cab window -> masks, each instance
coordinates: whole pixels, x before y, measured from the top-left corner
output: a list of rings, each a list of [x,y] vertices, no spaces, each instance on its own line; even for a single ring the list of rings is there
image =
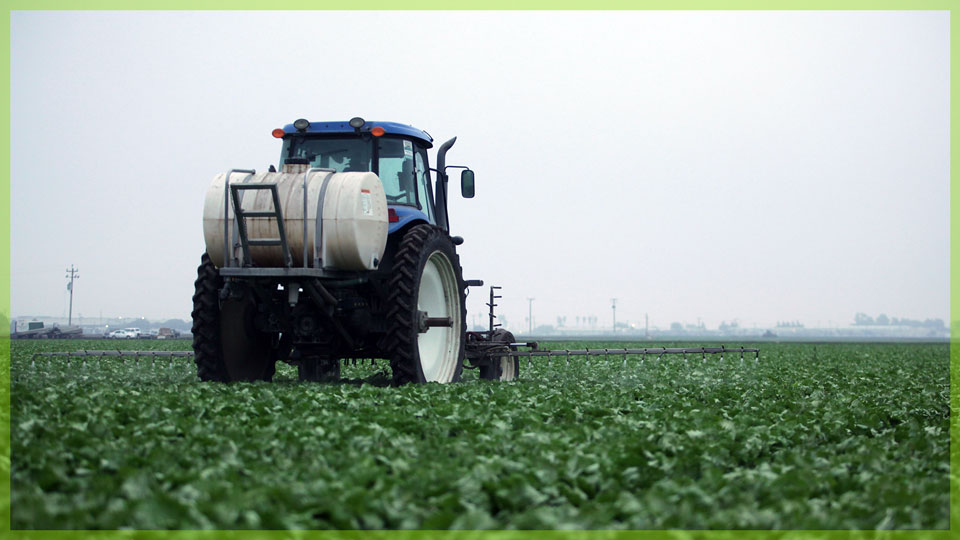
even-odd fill
[[[282,153],[281,166],[290,158],[306,159],[310,167],[330,168],[339,172],[370,171],[372,147],[369,142],[356,138],[329,138],[289,137],[284,139]]]
[[[400,204],[418,207],[417,186],[415,174],[413,143],[407,139],[385,138],[380,138],[378,150],[379,162],[378,175],[384,187],[388,204]]]

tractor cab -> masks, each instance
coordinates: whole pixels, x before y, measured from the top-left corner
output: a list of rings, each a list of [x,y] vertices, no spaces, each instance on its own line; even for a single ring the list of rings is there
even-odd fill
[[[359,128],[352,127],[351,122],[309,122],[301,119],[274,132],[274,136],[283,139],[280,161],[281,171],[296,172],[310,168],[332,169],[337,172],[374,172],[381,179],[390,211],[390,232],[400,228],[407,222],[415,219],[433,224],[437,223],[427,149],[432,147],[432,137],[425,132],[407,125],[390,122],[362,122],[355,118],[352,124],[360,124]]]
[[[336,172],[373,172],[378,176],[384,188],[389,209],[390,233],[399,230],[412,221],[421,221],[448,229],[445,211],[445,186],[435,189],[427,152],[433,145],[433,138],[426,132],[408,125],[392,122],[368,122],[358,117],[346,122],[311,122],[303,118],[273,131],[273,136],[283,140],[280,159],[280,172],[304,172],[312,168],[332,170]],[[463,194],[469,197],[473,195],[473,172],[467,169],[461,179],[470,184]],[[453,144],[453,139],[444,144],[437,153],[441,168],[445,152]],[[447,179],[441,170],[442,180]],[[438,216],[438,207],[443,214]]]

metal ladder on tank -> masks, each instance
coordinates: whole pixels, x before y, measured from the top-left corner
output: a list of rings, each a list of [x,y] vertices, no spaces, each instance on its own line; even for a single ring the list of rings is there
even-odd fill
[[[285,265],[288,269],[293,266],[293,262],[286,235],[276,183],[264,183],[252,184],[241,183],[237,184],[229,184],[230,194],[232,199],[238,234],[243,253],[240,267],[247,267],[251,262],[250,246],[281,246]],[[279,238],[253,239],[248,238],[246,221],[247,217],[262,218],[270,218],[275,219],[278,227]],[[242,210],[240,192],[249,190],[269,190],[272,198],[273,209],[268,211],[246,211]]]

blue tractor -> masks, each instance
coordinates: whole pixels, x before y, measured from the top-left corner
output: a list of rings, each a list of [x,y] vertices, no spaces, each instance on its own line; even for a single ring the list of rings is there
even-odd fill
[[[467,167],[446,165],[446,154],[457,139],[446,140],[436,152],[436,165],[431,168],[428,154],[434,139],[426,132],[405,124],[352,119],[347,122],[312,122],[302,118],[272,132],[282,143],[279,167],[263,172],[236,169],[216,177],[211,185],[204,208],[204,233],[207,249],[201,259],[193,299],[193,345],[199,378],[209,381],[271,380],[278,360],[297,366],[300,380],[319,381],[339,378],[341,361],[350,359],[389,358],[394,384],[458,381],[466,362],[486,379],[511,380],[519,373],[512,334],[491,324],[489,332],[466,332],[466,288],[483,284],[480,280],[464,281],[456,249],[464,239],[451,235],[447,208],[449,169],[460,169],[461,196],[474,197],[474,172]]]

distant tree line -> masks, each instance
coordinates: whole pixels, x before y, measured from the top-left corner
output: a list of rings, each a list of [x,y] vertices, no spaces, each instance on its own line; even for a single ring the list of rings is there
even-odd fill
[[[804,328],[804,325],[798,321],[778,321],[776,325],[777,328]]]
[[[682,332],[689,331],[693,332],[705,330],[706,328],[705,324],[701,322],[694,324],[685,324],[678,322],[672,322],[669,329],[673,332]],[[727,323],[725,322],[721,324],[721,329],[730,328],[735,328],[738,323]],[[735,325],[730,327],[729,324]]]
[[[854,325],[859,326],[902,326],[915,327],[936,328],[940,329],[945,328],[945,322],[941,319],[926,319],[922,321],[904,318],[890,317],[882,313],[875,318],[863,313],[857,313],[854,318]]]

